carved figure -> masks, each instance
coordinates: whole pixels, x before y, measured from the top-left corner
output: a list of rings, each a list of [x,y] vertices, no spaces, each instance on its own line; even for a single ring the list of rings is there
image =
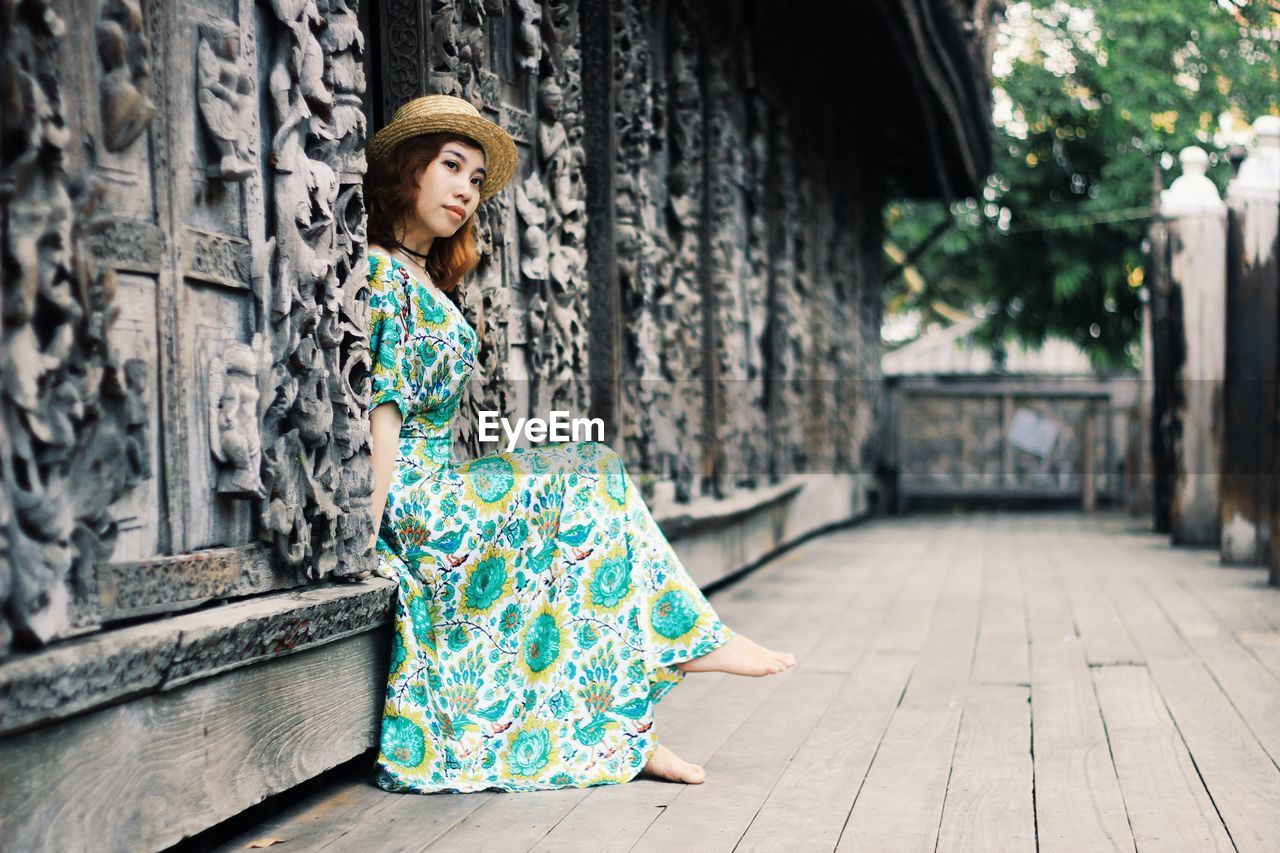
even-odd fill
[[[126,361],[123,366],[124,415],[123,422],[126,432],[126,453],[127,465],[126,484],[131,486],[144,479],[152,477],[147,429],[148,421],[147,388],[150,377],[150,367],[144,359],[134,358]]]
[[[110,0],[103,6],[96,30],[97,47],[104,72],[99,86],[101,117],[105,145],[108,150],[121,151],[133,143],[146,129],[156,114],[156,103],[150,98],[151,86],[150,46],[145,34],[143,17],[137,0]]]
[[[211,449],[215,458],[221,465],[217,487],[218,493],[245,498],[264,497],[264,492],[260,476],[261,442],[257,412],[259,393],[257,382],[258,358],[252,347],[236,342],[214,359],[209,369],[209,412]]]
[[[314,0],[271,0],[271,7],[278,20],[288,27],[291,37],[287,45],[288,57],[286,61],[293,80],[293,85],[313,108],[327,109],[333,105],[333,93],[324,83],[324,52],[319,41],[312,30],[312,25],[323,22]]]
[[[547,201],[546,190],[535,173],[524,185],[516,187],[516,207],[521,219],[525,224],[522,239],[521,273],[527,279],[537,281],[546,280],[548,273],[548,246],[545,226],[547,217],[546,206]]]
[[[248,115],[252,108],[253,77],[242,65],[239,30],[227,21],[199,23],[198,74],[199,87],[198,102],[205,125],[218,151],[218,159],[207,166],[207,174],[212,178],[230,182],[243,180],[254,172],[249,134],[253,125]]]
[[[536,72],[542,52],[540,28],[542,19],[540,0],[512,0],[520,16],[518,65],[530,72]]]

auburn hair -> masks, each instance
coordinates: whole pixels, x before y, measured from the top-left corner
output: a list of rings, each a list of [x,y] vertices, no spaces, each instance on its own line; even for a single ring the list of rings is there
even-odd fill
[[[418,181],[423,170],[433,162],[447,142],[457,142],[483,151],[482,146],[470,137],[450,132],[438,132],[410,137],[399,144],[387,155],[369,166],[363,181],[364,200],[367,213],[367,236],[369,242],[390,249],[403,249],[404,223],[414,214],[419,192]],[[452,237],[435,237],[428,252],[425,266],[434,285],[444,292],[450,292],[479,264],[480,256],[475,244],[473,213]]]

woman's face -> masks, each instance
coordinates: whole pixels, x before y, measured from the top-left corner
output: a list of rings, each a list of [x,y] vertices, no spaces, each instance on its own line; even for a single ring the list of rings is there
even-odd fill
[[[423,169],[418,179],[419,193],[416,207],[417,227],[432,237],[450,237],[474,214],[479,203],[480,191],[486,176],[484,150],[459,142],[451,141],[445,143],[439,155]]]

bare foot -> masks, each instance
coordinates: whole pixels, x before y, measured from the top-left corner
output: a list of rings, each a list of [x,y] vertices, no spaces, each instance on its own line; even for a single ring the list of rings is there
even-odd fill
[[[642,770],[640,775],[667,781],[691,784],[700,784],[706,781],[705,769],[700,765],[690,763],[680,758],[665,745],[659,744],[650,760]]]
[[[676,668],[686,672],[699,672],[718,671],[734,674],[759,677],[778,673],[796,664],[796,658],[792,653],[774,651],[763,647],[741,634],[735,634],[725,645],[707,654],[688,661],[675,664]]]

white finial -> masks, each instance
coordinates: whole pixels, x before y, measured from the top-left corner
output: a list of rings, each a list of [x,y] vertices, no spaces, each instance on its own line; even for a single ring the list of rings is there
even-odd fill
[[[1194,145],[1183,149],[1179,156],[1184,173],[1175,180],[1169,189],[1162,192],[1160,215],[1167,217],[1215,214],[1225,211],[1225,207],[1219,195],[1216,185],[1206,175],[1208,156],[1204,150]]]
[[[1228,185],[1228,197],[1233,200],[1262,195],[1274,198],[1280,191],[1280,116],[1261,116],[1252,124],[1257,138],[1253,149],[1241,164],[1238,173]]]
[[[1179,160],[1185,174],[1205,175],[1209,161],[1206,151],[1196,146],[1190,146],[1183,149],[1179,155]]]

